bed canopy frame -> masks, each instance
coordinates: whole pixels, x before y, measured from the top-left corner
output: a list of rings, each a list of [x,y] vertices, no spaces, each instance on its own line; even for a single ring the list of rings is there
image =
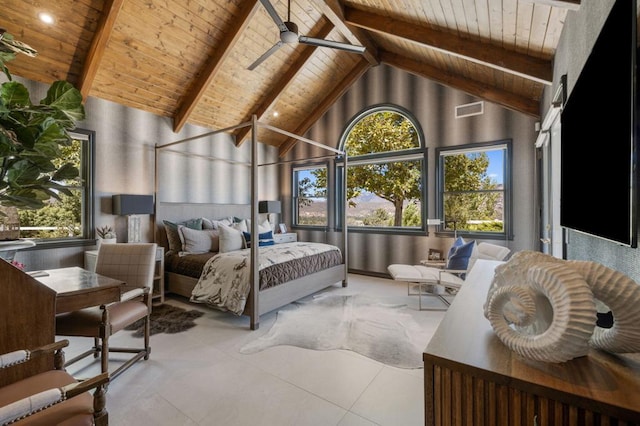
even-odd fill
[[[328,146],[319,142],[300,136],[261,122],[257,120],[255,113],[249,121],[229,127],[186,138],[176,141],[155,146],[155,207],[157,211],[159,188],[159,153],[168,148],[195,140],[200,139],[222,133],[228,133],[241,128],[250,127],[251,161],[251,182],[250,207],[251,227],[250,231],[252,235],[258,235],[258,167],[262,166],[283,164],[291,161],[284,161],[272,163],[258,164],[258,150],[257,129],[262,128],[293,138],[298,141],[318,147],[343,157],[344,163],[343,195],[342,228],[342,250],[343,262],[345,270],[343,287],[347,284],[348,244],[346,220],[347,168],[347,157],[346,152]],[[250,251],[251,270],[250,275],[251,286],[250,299],[246,302],[251,304],[252,308],[250,314],[251,329],[257,329],[259,324],[258,302],[259,298],[258,244],[251,244]],[[212,160],[217,158],[208,157]]]

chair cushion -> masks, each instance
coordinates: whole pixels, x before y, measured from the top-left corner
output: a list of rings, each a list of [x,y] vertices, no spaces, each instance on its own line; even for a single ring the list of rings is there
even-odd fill
[[[387,269],[394,280],[410,282],[411,283],[430,283],[439,284],[448,287],[460,288],[464,281],[459,277],[457,275],[446,272],[438,268],[429,267],[421,265],[393,264],[387,267]]]
[[[55,405],[13,424],[15,425],[26,426],[73,425],[93,425],[93,396],[87,392],[78,396]],[[76,381],[71,375],[61,370],[51,370],[0,388],[0,406],[6,405],[47,389],[62,387]]]
[[[437,282],[439,278],[439,269],[420,265],[393,264],[388,266],[388,270],[393,279],[395,280],[411,282]]]
[[[56,315],[56,333],[65,336],[72,336],[99,337],[102,318],[102,310],[99,308],[90,308],[77,311],[66,313]],[[146,303],[134,300],[135,301],[118,302],[108,306],[111,329],[111,335],[136,321],[143,318],[147,315],[148,309]]]
[[[447,261],[447,269],[460,270],[467,270],[469,264],[469,260],[472,254],[476,242],[472,240],[452,248],[449,253],[449,257]]]

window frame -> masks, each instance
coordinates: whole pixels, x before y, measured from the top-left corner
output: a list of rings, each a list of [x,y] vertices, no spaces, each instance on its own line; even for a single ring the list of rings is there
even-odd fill
[[[95,202],[94,198],[95,190],[95,146],[96,132],[88,129],[77,128],[69,132],[72,138],[82,140],[81,155],[81,164],[79,170],[79,176],[85,184],[82,193],[82,236],[61,238],[52,238],[32,239],[36,242],[36,246],[23,250],[28,251],[42,249],[47,249],[69,247],[95,245],[96,240],[95,235]],[[79,185],[73,189],[83,186]]]
[[[454,153],[464,154],[465,153],[493,151],[499,148],[504,150],[503,177],[503,232],[490,232],[459,230],[447,229],[444,223],[438,226],[437,231],[438,235],[453,237],[455,235],[471,239],[509,240],[513,240],[513,213],[512,193],[513,181],[512,166],[513,148],[511,139],[504,139],[502,140],[436,148],[436,207],[437,217],[447,219],[444,215],[444,198],[445,194],[444,187],[444,163],[445,153],[449,154]],[[486,190],[474,192],[488,192]]]
[[[428,201],[427,195],[428,159],[428,149],[426,148],[425,137],[422,127],[416,117],[408,110],[395,104],[385,103],[367,107],[356,114],[350,119],[341,134],[339,142],[339,149],[346,152],[346,144],[347,138],[352,129],[365,117],[377,112],[390,111],[402,115],[415,127],[418,138],[418,147],[413,148],[354,156],[347,156],[347,168],[374,162],[378,163],[400,161],[419,161],[421,165],[421,206],[420,210],[421,227],[399,227],[395,226],[381,227],[348,225],[348,232],[379,234],[410,235],[426,235],[428,231],[427,223]],[[336,183],[333,187],[336,195],[336,199],[334,215],[336,219],[336,229],[342,232],[344,216],[342,212],[346,209],[344,191],[345,186],[344,159],[339,157],[336,161]]]
[[[314,163],[306,163],[298,165],[292,167],[292,201],[291,206],[292,216],[292,229],[302,229],[325,230],[329,228],[331,219],[330,214],[331,195],[330,193],[331,183],[330,166],[328,162]],[[326,223],[323,225],[301,224],[299,222],[298,192],[299,188],[298,185],[297,172],[305,170],[322,169],[323,167],[326,171],[327,175],[326,198],[326,207],[325,211]]]

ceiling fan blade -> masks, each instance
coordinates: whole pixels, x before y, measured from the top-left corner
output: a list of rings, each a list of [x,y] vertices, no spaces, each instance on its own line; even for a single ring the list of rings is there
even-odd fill
[[[280,18],[272,4],[271,4],[269,0],[260,0],[263,5],[272,19],[278,27],[280,31],[280,32],[284,32],[288,31],[288,29],[281,18]]]
[[[328,47],[332,48],[360,54],[364,53],[366,47],[356,45],[328,40],[313,38],[312,37],[300,36],[299,38],[299,42],[305,44],[322,47]]]
[[[285,44],[281,41],[278,41],[277,43],[268,50],[255,61],[248,67],[248,70],[253,70],[281,47]]]

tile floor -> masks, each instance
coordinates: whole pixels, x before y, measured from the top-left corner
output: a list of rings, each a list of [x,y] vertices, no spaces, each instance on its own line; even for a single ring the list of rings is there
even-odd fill
[[[186,299],[169,297],[166,303],[204,311],[205,315],[196,320],[197,326],[183,333],[153,335],[151,341],[152,352],[149,360],[137,363],[110,384],[107,397],[110,425],[171,425],[338,425],[342,426],[369,425],[424,425],[423,369],[402,369],[388,366],[350,351],[317,351],[288,346],[276,346],[251,355],[240,354],[239,349],[247,342],[269,331],[276,318],[275,312],[262,316],[259,330],[250,331],[248,317],[240,317],[188,303]],[[443,316],[444,311],[417,311],[417,297],[407,295],[407,284],[386,279],[350,274],[348,288],[342,288],[339,284],[326,290],[338,294],[365,293],[378,296],[393,303],[406,303],[419,324],[435,331]],[[87,377],[99,371],[99,362],[89,358],[70,366],[67,370],[78,377]],[[140,342],[127,331],[121,331],[111,338],[112,345],[119,346]],[[70,339],[71,343],[66,353],[68,359],[85,349],[90,339]],[[422,305],[443,306],[437,298],[425,297]],[[112,365],[116,367],[119,354],[112,354]]]

